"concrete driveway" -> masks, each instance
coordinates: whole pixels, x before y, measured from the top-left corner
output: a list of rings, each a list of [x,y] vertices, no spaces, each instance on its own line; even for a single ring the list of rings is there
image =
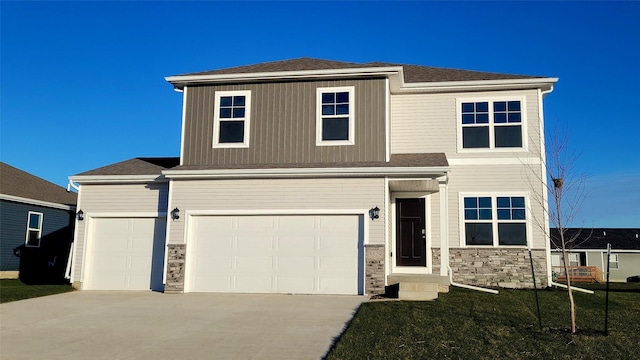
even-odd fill
[[[9,303],[0,305],[0,359],[253,359],[320,359],[326,354],[335,337],[339,336],[357,308],[367,298],[354,296],[243,294],[181,294],[173,295],[149,292],[103,292],[78,291],[69,293]]]

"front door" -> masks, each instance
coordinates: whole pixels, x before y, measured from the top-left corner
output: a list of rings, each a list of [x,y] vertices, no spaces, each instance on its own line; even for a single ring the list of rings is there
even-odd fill
[[[426,245],[425,198],[411,198],[409,199],[396,199],[396,222],[397,226],[396,241],[396,266],[426,266]]]

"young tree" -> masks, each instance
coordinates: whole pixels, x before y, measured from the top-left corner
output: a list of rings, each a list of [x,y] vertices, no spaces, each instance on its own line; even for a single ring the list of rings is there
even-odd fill
[[[562,256],[563,270],[566,279],[571,321],[571,332],[576,333],[576,309],[573,294],[571,274],[568,263],[568,251],[577,245],[575,242],[582,232],[567,233],[568,224],[574,222],[587,195],[586,188],[586,174],[578,172],[576,168],[578,157],[577,153],[569,149],[569,138],[566,131],[556,129],[551,133],[546,144],[546,153],[540,149],[542,167],[528,165],[536,176],[527,176],[531,189],[540,189],[541,183],[544,193],[540,196],[533,196],[534,200],[544,209],[544,219],[533,218],[536,224],[548,236],[555,247],[561,249]],[[553,236],[547,232],[550,226],[557,229],[557,235]],[[540,194],[536,190],[532,194]]]

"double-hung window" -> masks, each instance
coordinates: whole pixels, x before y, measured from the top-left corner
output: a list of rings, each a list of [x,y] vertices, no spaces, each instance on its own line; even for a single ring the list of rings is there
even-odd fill
[[[462,149],[485,149],[508,148],[523,148],[525,136],[524,131],[523,99],[496,100],[472,100],[458,99],[460,140]]]
[[[527,245],[527,229],[525,197],[521,196],[463,196],[462,201],[462,218],[464,219],[463,234],[466,246],[507,246],[511,245],[522,246]]]
[[[28,212],[27,224],[26,239],[25,244],[29,247],[39,247],[42,232],[43,214],[38,212]]]
[[[316,145],[322,146],[341,145],[354,145],[355,118],[354,115],[354,87],[337,87],[333,88],[318,88],[316,99]]]
[[[251,91],[217,91],[215,94],[215,107],[213,137],[213,148],[228,148],[249,147]]]
[[[609,258],[609,268],[612,269],[616,269],[616,271],[619,267],[618,254],[611,254]]]

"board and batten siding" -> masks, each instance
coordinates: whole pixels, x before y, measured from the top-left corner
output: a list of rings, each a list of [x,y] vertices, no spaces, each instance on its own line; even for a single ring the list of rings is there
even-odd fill
[[[367,79],[365,80],[338,80],[202,86],[189,87],[187,91],[184,133],[183,165],[216,165],[318,163],[379,161],[385,161],[385,79]],[[316,146],[316,88],[341,86],[353,86],[355,90],[355,100],[352,105],[355,116],[355,124],[354,145],[336,146]],[[215,98],[215,91],[233,91],[236,90],[251,90],[250,140],[248,148],[213,148],[213,134]]]
[[[125,217],[117,214],[133,214],[137,213],[152,214],[167,212],[168,192],[168,182],[159,182],[158,183],[134,184],[81,185],[80,195],[77,209],[83,211],[85,220],[81,222],[76,220],[77,231],[76,232],[74,261],[75,265],[72,281],[77,281],[81,279],[84,252],[87,239],[87,231],[91,221],[90,217],[96,214],[103,216],[111,214],[115,217]]]
[[[330,214],[332,210],[362,210],[361,214],[376,206],[381,207],[380,218],[373,221],[366,214],[364,218],[365,226],[369,226],[369,239],[365,239],[365,244],[384,244],[384,195],[384,178],[345,178],[341,179],[260,179],[208,181],[204,180],[186,180],[174,181],[172,187],[172,205],[180,208],[182,213],[199,210],[224,211],[242,211],[249,216],[252,210],[264,210],[278,216],[278,211],[282,210],[284,215],[291,214],[293,210],[317,211]],[[178,221],[171,221],[169,228],[169,243],[180,244],[185,242],[186,233],[184,228],[188,216],[182,216]]]
[[[510,97],[523,97],[525,101],[524,108],[526,113],[527,137],[529,156],[540,157],[540,132],[538,94],[536,90],[516,91],[431,94],[391,94],[391,154],[414,153],[427,153],[444,152],[448,159],[463,158],[484,158],[513,157],[515,152],[503,151],[465,152],[458,153],[457,140],[458,123],[456,99],[486,99],[496,101]]]

